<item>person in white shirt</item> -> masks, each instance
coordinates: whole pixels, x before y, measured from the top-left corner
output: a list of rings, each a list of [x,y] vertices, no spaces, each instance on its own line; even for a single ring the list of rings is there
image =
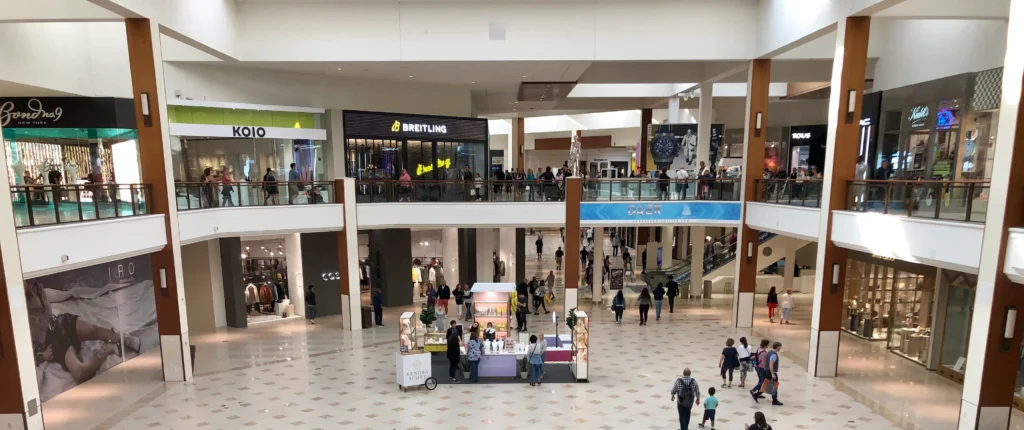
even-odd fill
[[[787,288],[786,292],[779,298],[779,303],[782,310],[782,317],[780,320],[780,324],[790,324],[790,313],[794,306],[794,300],[791,288]]]
[[[860,181],[867,180],[870,169],[865,160],[864,156],[858,156],[858,158],[855,170],[855,180]],[[865,210],[865,203],[866,185],[857,185],[854,192],[855,200],[855,208],[859,210]]]
[[[676,191],[680,200],[685,200],[688,187],[688,183],[686,182],[689,178],[689,174],[687,170],[681,164],[675,174],[675,179],[679,180],[676,185]]]
[[[738,357],[740,362],[740,380],[739,387],[741,388],[745,387],[745,381],[747,374],[752,368],[750,356],[754,353],[752,347],[747,341],[746,337],[740,337],[740,346],[737,346]]]

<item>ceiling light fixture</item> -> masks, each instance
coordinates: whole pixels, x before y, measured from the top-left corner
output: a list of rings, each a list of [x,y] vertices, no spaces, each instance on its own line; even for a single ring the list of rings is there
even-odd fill
[[[413,78],[415,76],[411,75],[410,74],[409,78]]]

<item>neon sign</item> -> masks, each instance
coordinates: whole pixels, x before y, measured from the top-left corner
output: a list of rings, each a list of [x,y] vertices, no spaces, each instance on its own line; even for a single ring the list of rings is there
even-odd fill
[[[954,124],[956,120],[955,115],[951,110],[947,109],[942,109],[938,111],[936,119],[936,124],[937,128],[949,128]]]
[[[427,165],[419,164],[416,170],[417,176],[421,176],[425,173],[429,173],[433,171],[435,167],[434,165]],[[450,157],[446,159],[438,159],[436,165],[437,168],[442,168],[447,169],[451,167],[451,162]]]

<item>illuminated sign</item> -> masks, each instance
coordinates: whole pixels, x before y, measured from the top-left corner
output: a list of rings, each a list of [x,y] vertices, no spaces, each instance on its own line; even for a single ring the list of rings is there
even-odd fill
[[[423,124],[405,123],[395,120],[391,127],[391,131],[396,133],[400,131],[403,132],[427,133],[434,134],[447,134],[447,125]]]
[[[910,123],[910,126],[913,128],[919,127],[924,125],[929,115],[929,110],[928,106],[916,106],[911,109],[911,112],[907,119]]]
[[[421,176],[422,174],[432,172],[435,166],[433,165],[428,165],[418,164],[416,171],[417,176]],[[437,168],[442,168],[447,169],[451,167],[451,158],[445,159],[438,159],[436,165]]]
[[[646,216],[661,215],[661,204],[643,204],[635,205],[631,204],[627,206],[627,215],[632,216]]]
[[[811,133],[809,132],[800,132],[798,133],[792,133],[792,139],[810,139],[811,137]]]
[[[936,119],[936,126],[939,128],[949,128],[955,123],[956,119],[954,114],[952,110],[946,109],[942,109],[938,111]]]
[[[871,124],[871,118],[865,118],[860,120],[860,125],[863,126],[870,126]]]

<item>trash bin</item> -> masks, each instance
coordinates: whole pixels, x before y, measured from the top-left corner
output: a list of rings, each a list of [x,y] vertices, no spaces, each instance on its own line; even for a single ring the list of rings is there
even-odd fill
[[[371,307],[367,306],[361,306],[361,314],[362,328],[364,329],[372,327],[372,314]]]
[[[703,283],[703,290],[702,294],[704,299],[711,299],[712,291],[712,281],[708,280],[704,280]]]

